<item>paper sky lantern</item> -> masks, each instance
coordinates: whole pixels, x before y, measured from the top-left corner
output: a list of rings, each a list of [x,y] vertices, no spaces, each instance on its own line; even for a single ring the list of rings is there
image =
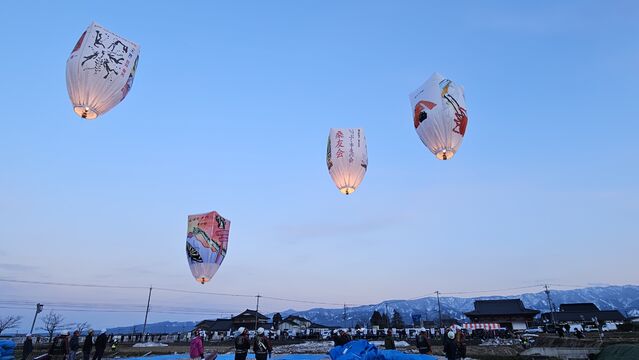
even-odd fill
[[[82,35],[73,49],[67,62],[66,71],[67,90],[76,114],[84,119],[94,119],[112,109],[126,97],[132,86],[139,58],[139,49],[138,45],[115,34],[93,22]]]
[[[362,181],[365,175],[368,164],[366,141],[363,128],[331,128],[329,134],[327,152],[327,164],[329,172],[337,188],[344,194],[348,195],[355,191]]]
[[[191,271],[195,279],[202,284],[210,281],[219,268],[226,255],[230,228],[230,220],[224,218],[218,213],[213,211],[208,213],[188,216],[188,221],[186,247],[187,260]]]
[[[461,145],[466,129],[468,119],[463,87],[443,77],[435,72],[423,85],[409,95],[413,112],[413,123],[417,133],[422,141],[439,160],[450,160],[456,153]]]

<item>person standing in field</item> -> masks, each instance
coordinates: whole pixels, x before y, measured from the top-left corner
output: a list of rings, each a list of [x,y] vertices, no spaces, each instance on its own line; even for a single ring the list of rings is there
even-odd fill
[[[107,333],[106,335],[107,330],[103,328],[100,335],[96,338],[95,345],[95,352],[93,356],[93,360],[101,360],[107,345]]]
[[[393,336],[392,330],[388,328],[387,333],[387,334],[384,341],[384,346],[386,350],[394,350],[396,349],[395,342]]]
[[[235,360],[245,360],[248,354],[248,350],[250,349],[250,343],[247,329],[241,326],[238,330],[238,335],[235,339]]]
[[[204,356],[204,352],[203,343],[202,339],[198,330],[196,329],[194,332],[194,336],[190,343],[190,348],[189,352],[191,360],[199,360],[203,358]]]
[[[339,337],[340,345],[344,345],[351,341],[352,341],[352,339],[351,335],[347,333],[344,329],[339,329]]]
[[[340,336],[339,331],[340,330],[337,329],[333,330],[331,337],[334,343],[334,346],[337,346],[344,345],[340,343]]]
[[[68,360],[75,360],[77,351],[80,347],[79,342],[79,331],[75,330],[71,338],[69,344],[69,349]]]
[[[48,351],[49,358],[52,360],[66,360],[69,352],[69,346],[68,339],[69,331],[63,331],[60,335],[56,336],[53,340]]]
[[[91,353],[93,345],[93,330],[89,329],[84,341],[82,350],[83,352],[83,360],[89,360],[90,358]]]
[[[457,360],[459,355],[458,352],[457,344],[455,340],[455,334],[452,330],[447,333],[447,338],[444,339],[444,352],[446,356],[446,359],[451,360]]]
[[[257,329],[257,334],[254,339],[253,344],[253,350],[255,354],[256,360],[266,360],[268,356],[270,358],[272,351],[272,346],[269,339],[264,335],[265,330],[261,327]]]
[[[417,347],[420,354],[432,354],[432,351],[430,343],[428,339],[428,337],[427,332],[425,328],[421,328],[419,333],[416,337],[416,347]]]
[[[33,357],[31,355],[33,351],[33,349],[32,334],[28,333],[25,340],[23,343],[23,345],[22,360],[29,360]]]
[[[465,336],[462,331],[458,331],[455,335],[455,341],[457,349],[457,354],[458,358],[462,358],[462,359],[466,357],[466,351]]]

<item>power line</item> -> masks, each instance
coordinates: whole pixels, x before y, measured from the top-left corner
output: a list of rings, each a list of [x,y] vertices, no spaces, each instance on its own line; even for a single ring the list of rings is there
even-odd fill
[[[254,295],[240,294],[222,293],[214,292],[198,291],[186,290],[166,288],[154,288],[154,290],[182,293],[197,294],[210,295],[219,296],[238,297],[253,298],[256,296]]]
[[[94,312],[117,313],[144,313],[146,310],[134,310],[112,309],[91,309],[69,308],[54,306],[50,309],[53,311],[72,312]],[[217,315],[232,315],[232,313],[227,311],[225,312],[199,311],[194,311],[188,310],[182,311],[174,310],[176,311],[154,310],[153,313],[170,314],[176,314],[199,315],[203,314],[210,315],[214,314]],[[0,306],[0,308],[4,309],[25,310],[32,310],[32,307],[16,306]]]
[[[303,300],[299,300],[284,298],[275,297],[267,296],[262,296],[262,295],[259,297],[266,299],[274,300],[279,301],[284,301],[300,303],[313,304],[323,305],[338,306],[348,305],[349,306],[362,306],[359,304],[349,304],[339,303],[323,302],[319,301]]]
[[[46,302],[48,307],[63,309],[68,311],[75,310],[90,310],[101,311],[99,310],[110,311],[117,310],[129,312],[144,312],[145,306],[143,305],[127,304],[108,304],[102,303],[98,304],[84,303],[72,303],[66,302],[62,303],[56,302]],[[155,312],[186,312],[205,313],[222,314],[231,313],[227,310],[223,310],[202,308],[196,308],[180,306],[162,305],[154,305],[149,308]],[[30,301],[0,300],[0,305],[15,306],[28,306],[27,309],[31,309],[34,303]]]
[[[479,293],[485,293],[500,292],[505,291],[520,290],[534,288],[540,288],[543,286],[538,284],[539,285],[534,285],[518,287],[508,288],[499,289],[485,290],[467,291],[447,292],[443,292],[440,294],[449,295],[472,294]]]
[[[60,286],[79,287],[102,288],[132,289],[148,289],[148,287],[134,286],[109,285],[87,284],[64,283],[60,282],[33,281],[22,280],[7,279],[0,279],[0,282],[20,283],[25,284],[45,285]]]
[[[0,278],[0,282],[37,285],[60,286],[92,288],[123,289],[147,290],[149,288],[144,286],[122,285],[94,284],[60,282],[40,281],[10,279]],[[254,298],[256,295],[245,294],[199,291],[169,288],[153,287],[154,290],[160,291],[189,294],[195,294],[219,296],[247,298]],[[536,288],[543,288],[542,284],[507,288],[484,290],[438,292],[439,295],[463,295],[480,294],[529,289]],[[334,306],[343,306],[343,303],[285,298],[265,295],[260,295],[261,298],[271,300],[304,304]],[[579,288],[585,286],[579,285],[571,285],[549,284],[550,285],[564,287],[574,287]],[[414,300],[431,296],[435,292],[408,299],[409,300]],[[363,306],[366,304],[358,304],[352,303],[347,305],[352,307],[359,306]],[[94,307],[99,304],[90,304]],[[141,305],[131,305],[137,307]],[[112,304],[106,304],[107,307]]]
[[[441,295],[461,295],[474,294],[489,293],[493,293],[507,291],[520,290],[534,288],[540,288],[544,285],[531,285],[529,286],[516,287],[508,288],[497,289],[485,290],[462,291],[438,292],[440,296]],[[407,300],[415,300],[428,297],[432,297],[437,291],[433,291],[435,292],[411,298]]]
[[[59,286],[84,287],[99,288],[135,289],[142,289],[147,290],[147,287],[137,286],[104,285],[96,284],[82,284],[58,282],[36,281],[32,281],[9,279],[0,279],[0,282],[4,282],[30,284],[42,285]],[[254,298],[256,295],[242,294],[226,293],[202,291],[198,291],[178,289],[168,288],[154,287],[154,290],[179,293],[196,294],[233,297]],[[341,306],[341,303],[334,303],[318,301],[304,300],[265,296],[260,296],[266,299],[298,303],[335,306]],[[355,306],[359,304],[348,304]]]
[[[576,285],[558,284],[547,284],[550,286],[562,287],[579,288],[584,288],[588,286],[580,285]]]

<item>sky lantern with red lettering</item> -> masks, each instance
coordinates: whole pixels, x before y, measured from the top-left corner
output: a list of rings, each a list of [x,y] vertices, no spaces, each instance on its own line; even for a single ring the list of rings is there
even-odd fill
[[[439,160],[449,160],[456,154],[461,144],[466,131],[468,119],[463,87],[442,76],[438,73],[434,73],[423,85],[409,95],[412,108],[414,126],[418,135],[422,141]]]
[[[67,90],[76,114],[85,119],[94,119],[110,110],[123,100],[127,95],[132,86],[139,58],[139,49],[138,45],[115,34],[93,22],[81,36],[72,51],[67,61],[66,74]]]
[[[193,215],[189,215],[188,219],[186,249],[187,260],[192,274],[197,281],[203,284],[211,280],[221,265],[227,253],[230,225],[230,220],[223,218],[216,210],[208,213]]]
[[[354,192],[363,180],[367,169],[368,162],[366,141],[363,128],[331,128],[329,134],[326,159],[329,172],[338,189],[344,194],[348,195]]]

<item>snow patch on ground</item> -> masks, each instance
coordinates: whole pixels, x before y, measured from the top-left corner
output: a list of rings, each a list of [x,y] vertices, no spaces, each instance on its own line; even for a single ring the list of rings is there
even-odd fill
[[[131,346],[137,348],[156,347],[168,347],[168,344],[153,342],[147,342],[143,343],[137,343]]]
[[[321,342],[312,342],[308,341],[300,344],[283,345],[274,347],[273,353],[278,354],[326,354],[333,346],[333,342],[329,341]]]
[[[395,341],[395,345],[397,348],[404,347],[408,347],[411,345],[405,341]],[[375,346],[379,348],[383,348],[384,342],[385,341],[370,341],[370,343],[375,345]]]

